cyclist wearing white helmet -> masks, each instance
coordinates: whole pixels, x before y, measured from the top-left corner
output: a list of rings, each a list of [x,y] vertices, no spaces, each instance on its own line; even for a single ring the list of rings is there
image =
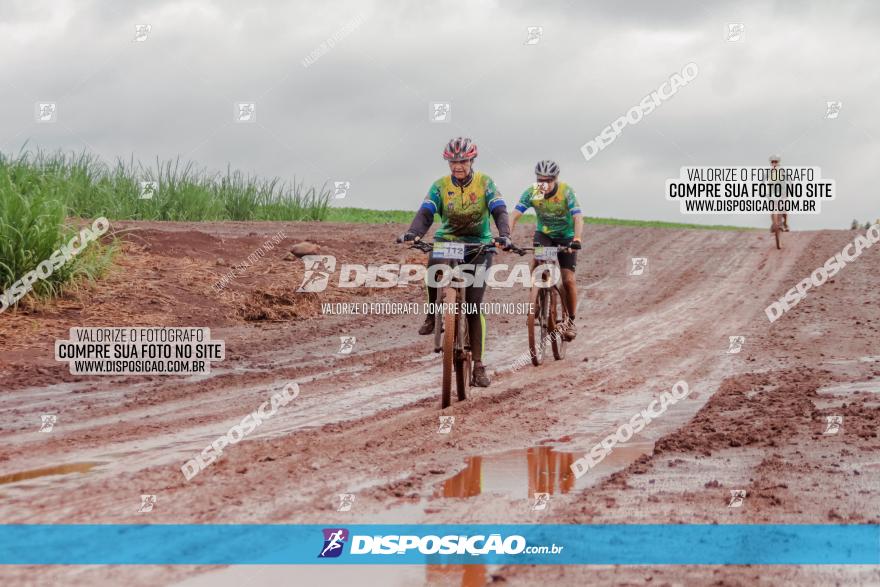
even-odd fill
[[[577,255],[576,251],[581,249],[581,237],[583,229],[582,212],[575,193],[567,183],[557,181],[560,171],[559,166],[551,160],[542,160],[537,163],[535,170],[537,182],[524,191],[512,215],[512,227],[529,208],[534,208],[537,218],[537,224],[534,239],[535,246],[555,246],[569,250],[558,252],[557,256],[566,293],[566,305],[569,310],[570,322],[562,333],[566,340],[573,340],[576,335],[575,320],[577,297],[575,274]]]
[[[769,160],[771,167],[771,183],[779,183],[782,188],[782,197],[779,202],[786,200],[786,192],[784,182],[778,169],[779,164],[781,160],[779,155],[770,155]],[[789,231],[787,220],[788,213],[775,213],[771,215],[771,226],[770,230],[772,233],[774,228],[778,223],[782,231]]]
[[[506,205],[491,178],[487,175],[473,170],[473,162],[478,154],[477,146],[469,138],[458,137],[451,140],[444,149],[443,156],[448,163],[451,174],[443,177],[433,183],[408,231],[398,238],[399,242],[422,239],[434,221],[434,214],[439,214],[442,223],[433,236],[435,241],[445,241],[488,244],[494,242],[507,251],[511,245],[509,223]],[[475,385],[485,387],[491,384],[481,359],[485,353],[485,341],[486,325],[483,313],[467,313],[468,328],[472,354],[474,358],[473,375]],[[484,252],[473,258],[466,258],[466,262],[474,267],[464,271],[472,275],[478,270],[486,271],[491,264],[491,254]],[[472,307],[480,307],[485,289],[485,284],[465,288],[465,301]],[[433,314],[428,314],[418,334],[427,335],[433,333],[435,323]],[[437,287],[427,286],[429,304],[437,303]],[[499,236],[493,239],[490,227],[490,215],[498,230]],[[428,266],[434,265],[433,254],[428,259]]]

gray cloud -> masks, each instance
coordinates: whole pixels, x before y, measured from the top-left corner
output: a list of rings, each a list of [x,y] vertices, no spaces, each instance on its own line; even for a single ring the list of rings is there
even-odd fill
[[[683,165],[761,165],[770,152],[780,151],[786,164],[816,166],[838,181],[839,199],[824,206],[822,216],[794,218],[797,228],[843,227],[855,216],[863,221],[880,216],[869,174],[878,155],[879,130],[870,109],[880,81],[866,57],[878,53],[877,8],[869,3],[607,3],[408,2],[252,3],[192,1],[184,2],[5,2],[0,13],[0,51],[15,58],[0,62],[0,149],[17,150],[24,141],[47,148],[90,149],[109,160],[133,155],[145,161],[182,155],[212,169],[235,168],[316,183],[349,179],[353,186],[346,206],[415,209],[432,181],[447,171],[439,153],[448,138],[461,134],[472,136],[482,149],[477,167],[493,176],[510,203],[533,180],[531,170],[537,158],[556,158],[589,215],[764,226],[767,218],[747,216],[681,217],[675,204],[663,200],[663,182]],[[579,148],[690,60],[699,64],[700,76],[587,163]],[[360,14],[364,21],[306,68],[303,59]],[[57,101],[58,124],[36,124],[32,118],[35,101]],[[451,101],[452,124],[428,121],[429,101]],[[256,101],[256,124],[233,123],[236,101]],[[729,44],[724,37],[728,22],[745,24],[744,41]],[[825,100],[844,101],[839,119],[824,120]],[[526,26],[543,26],[544,36],[538,45],[525,45]],[[153,25],[147,42],[133,43],[135,23]]]

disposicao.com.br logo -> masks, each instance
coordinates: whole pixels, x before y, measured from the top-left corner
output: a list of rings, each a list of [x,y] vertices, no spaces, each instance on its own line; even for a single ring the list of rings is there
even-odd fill
[[[349,537],[349,530],[342,528],[332,528],[328,529],[323,529],[324,541],[322,549],[317,558],[334,558],[338,557],[342,554],[343,548]]]
[[[449,265],[439,263],[431,265],[387,263],[379,265],[340,264],[337,287],[352,288],[358,287],[379,288],[403,287],[416,283],[420,285],[426,281],[430,287],[468,287],[472,286],[511,287],[518,285],[528,288],[534,283],[540,287],[550,287],[558,283],[560,276],[558,265],[548,263],[539,264],[532,272],[527,264],[508,265],[503,263],[488,266],[463,263],[457,265],[450,271]],[[326,289],[337,266],[336,257],[328,255],[304,255],[305,273],[297,292],[319,293]],[[509,271],[503,280],[502,274]]]
[[[564,547],[556,545],[532,546],[527,545],[525,537],[515,534],[504,537],[500,534],[454,535],[351,535],[346,528],[323,528],[323,547],[317,558],[336,558],[342,554],[345,544],[350,542],[349,555],[405,555],[412,551],[425,555],[479,555],[560,554]]]

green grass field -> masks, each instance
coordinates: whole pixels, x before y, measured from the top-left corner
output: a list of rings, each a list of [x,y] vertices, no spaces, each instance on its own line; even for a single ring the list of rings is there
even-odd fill
[[[329,187],[306,187],[302,181],[289,183],[277,178],[260,178],[229,168],[223,173],[212,173],[191,162],[158,160],[152,165],[119,159],[110,165],[96,156],[86,153],[52,153],[23,151],[17,156],[0,155],[0,173],[4,178],[0,190],[10,191],[33,203],[49,200],[61,202],[69,216],[92,218],[103,216],[111,220],[160,220],[175,221],[246,220],[304,221],[323,220],[331,200]],[[151,197],[145,199],[145,183],[151,183],[155,189],[149,190]]]
[[[415,211],[387,210],[379,210],[343,207],[330,207],[324,220],[330,222],[377,223],[410,223],[414,217]],[[585,224],[684,229],[727,230],[755,230],[751,228],[723,225],[704,225],[681,223],[603,218],[585,217]],[[527,214],[521,218],[520,223],[535,223],[535,215]],[[435,216],[435,222],[440,221]]]

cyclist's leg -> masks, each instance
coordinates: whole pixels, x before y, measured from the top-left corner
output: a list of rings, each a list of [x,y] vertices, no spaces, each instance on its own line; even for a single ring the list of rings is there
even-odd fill
[[[575,331],[573,327],[576,318],[577,304],[577,289],[575,276],[577,257],[577,251],[571,251],[570,253],[560,252],[557,257],[560,267],[562,280],[565,290],[565,303],[569,313],[569,320],[572,326],[567,334],[567,338],[573,339]],[[558,244],[563,247],[568,244],[568,240],[559,239]]]
[[[472,354],[475,362],[481,362],[483,353],[485,340],[485,318],[481,312],[469,312],[467,315],[470,343]],[[483,300],[485,289],[485,283],[479,283],[466,288],[465,293],[465,301],[469,309],[474,308],[478,309]],[[477,258],[470,262],[474,264],[478,269],[481,264],[487,270],[491,263],[491,255],[484,253]],[[473,274],[473,270],[467,272]]]
[[[425,282],[427,293],[428,303],[433,306],[437,301],[438,288],[430,286],[427,279],[427,275],[426,273]],[[429,254],[427,262],[428,269],[435,263],[435,261],[433,254]],[[438,277],[439,280],[439,274]]]
[[[427,298],[429,307],[429,311],[426,315],[424,323],[419,329],[419,334],[423,334],[425,335],[433,333],[435,316],[434,315],[430,308],[434,308],[437,302],[438,288],[429,286],[426,273],[425,281],[425,285],[427,292]],[[427,263],[429,268],[434,264],[434,259],[433,254],[429,254]]]
[[[479,386],[486,386],[490,383],[485,373],[482,360],[485,349],[486,325],[485,317],[482,312],[467,312],[468,331],[471,351],[474,362],[474,383]],[[485,283],[479,283],[465,289],[465,301],[469,309],[475,308],[479,309],[485,292]],[[492,256],[484,253],[470,262],[474,264],[479,271],[480,264],[487,270],[491,263]]]
[[[566,290],[566,302],[570,317],[574,319],[576,314],[577,294],[575,276],[577,257],[577,252],[573,250],[570,252],[559,252],[557,258],[561,271],[562,280]],[[569,244],[569,239],[553,239],[557,246],[563,247]]]

